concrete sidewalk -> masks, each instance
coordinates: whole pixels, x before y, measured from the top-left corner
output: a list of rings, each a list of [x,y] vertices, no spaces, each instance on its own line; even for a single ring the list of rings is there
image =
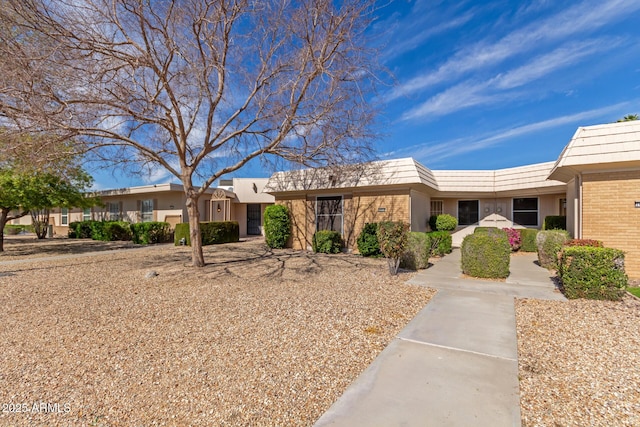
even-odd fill
[[[438,293],[434,297],[317,422],[318,426],[520,426],[520,410],[514,297],[565,300],[557,290],[548,272],[535,263],[536,254],[514,255],[511,261],[511,274],[506,282],[462,279],[460,269],[460,250],[451,253],[431,267],[419,273],[409,282],[437,289]]]

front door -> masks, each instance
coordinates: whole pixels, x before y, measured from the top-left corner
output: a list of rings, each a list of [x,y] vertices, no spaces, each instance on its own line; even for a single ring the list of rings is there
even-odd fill
[[[247,204],[247,235],[261,235],[260,225],[261,226],[261,204]]]

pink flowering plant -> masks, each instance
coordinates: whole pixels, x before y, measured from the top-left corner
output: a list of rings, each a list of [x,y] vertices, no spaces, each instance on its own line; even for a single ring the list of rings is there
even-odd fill
[[[503,229],[507,234],[510,246],[511,246],[511,252],[515,252],[519,250],[521,246],[521,238],[519,230],[512,228],[503,228]]]

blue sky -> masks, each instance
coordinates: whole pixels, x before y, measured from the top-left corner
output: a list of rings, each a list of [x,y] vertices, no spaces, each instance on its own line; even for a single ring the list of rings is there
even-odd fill
[[[397,0],[382,3],[372,30],[381,49],[383,63],[394,76],[395,84],[381,87],[375,101],[381,111],[378,128],[382,135],[376,146],[378,158],[413,157],[431,169],[496,169],[555,160],[579,126],[612,122],[628,114],[640,114],[640,0],[593,0],[471,1]],[[145,178],[91,171],[99,188],[179,181],[159,171]],[[273,173],[256,162],[232,175],[238,177],[266,177]]]

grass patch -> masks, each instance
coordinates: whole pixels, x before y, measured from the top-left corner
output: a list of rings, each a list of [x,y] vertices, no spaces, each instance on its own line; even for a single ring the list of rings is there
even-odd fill
[[[640,298],[640,287],[629,287],[628,286],[627,291],[635,296]]]

